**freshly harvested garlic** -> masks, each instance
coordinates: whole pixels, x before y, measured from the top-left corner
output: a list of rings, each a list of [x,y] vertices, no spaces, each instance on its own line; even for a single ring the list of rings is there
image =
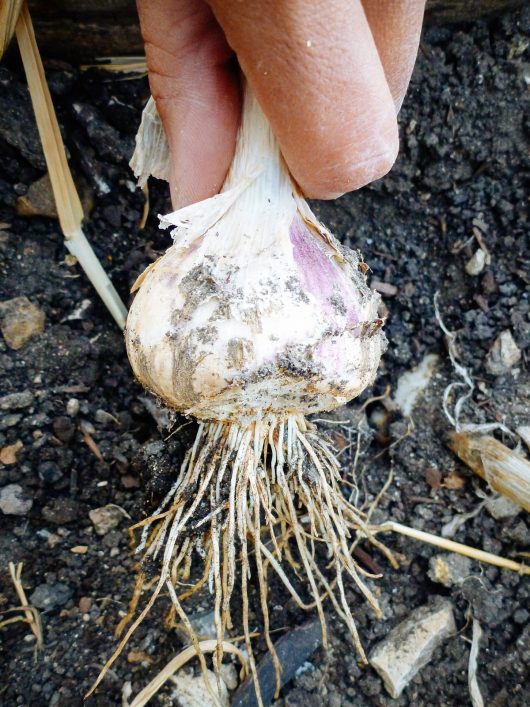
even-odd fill
[[[257,575],[265,638],[280,672],[269,631],[267,571],[272,568],[300,607],[317,609],[327,639],[322,603],[327,596],[352,633],[360,655],[364,657],[342,581],[348,574],[378,613],[377,604],[349,550],[357,530],[370,537],[363,515],[343,497],[340,471],[331,446],[304,415],[336,408],[354,397],[373,381],[385,343],[378,314],[379,295],[366,287],[366,267],[358,254],[344,247],[318,222],[289,174],[276,141],[256,100],[247,88],[240,134],[234,159],[221,194],[163,217],[162,227],[173,226],[174,245],[139,278],[126,329],[127,351],[137,379],[171,408],[200,421],[195,443],[186,455],[169,493],[144,525],[138,550],[152,569],[155,560],[160,571],[148,605],[130,627],[125,642],[163,588],[170,592],[174,612],[189,628],[192,642],[199,648],[183,609],[177,585],[194,561],[202,563],[202,579],[187,595],[207,581],[213,593],[218,647],[216,662],[220,660],[224,635],[231,626],[231,600],[236,594],[243,607],[243,628],[251,667],[256,680],[248,614],[248,581],[251,562]],[[302,573],[313,603],[309,606],[294,585]],[[334,578],[329,580],[317,561],[321,547]],[[135,597],[149,581],[148,573],[140,573]]]

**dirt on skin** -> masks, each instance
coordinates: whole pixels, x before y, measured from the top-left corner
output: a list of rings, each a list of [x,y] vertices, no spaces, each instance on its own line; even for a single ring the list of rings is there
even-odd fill
[[[377,510],[377,519],[390,518],[436,534],[453,518],[477,509],[488,489],[448,451],[445,438],[451,427],[442,410],[443,390],[455,377],[434,312],[434,292],[439,291],[439,307],[447,326],[458,334],[458,353],[477,385],[462,414],[465,422],[501,422],[512,430],[529,422],[528,348],[530,343],[528,192],[530,109],[528,100],[530,11],[525,10],[486,22],[427,30],[401,116],[401,154],[392,173],[372,186],[333,202],[315,205],[319,216],[347,245],[360,248],[379,287],[386,292],[388,348],[375,385],[349,407],[321,417],[351,423],[326,426],[350,478],[355,462],[361,501],[375,497],[392,469],[394,479]],[[21,622],[0,626],[1,705],[82,706],[83,696],[116,645],[113,631],[126,610],[134,579],[134,560],[129,553],[127,526],[147,516],[170,483],[195,430],[191,423],[166,442],[157,425],[168,418],[133,380],[121,335],[77,265],[67,256],[56,220],[16,216],[16,200],[45,172],[17,54],[13,49],[0,70],[0,248],[1,256],[0,301],[25,296],[45,313],[45,330],[16,351],[0,337],[1,395],[20,394],[5,401],[0,424],[0,450],[17,443],[16,462],[0,465],[0,491],[12,483],[21,487],[17,515],[0,514],[0,612],[20,605],[7,571],[8,562],[23,563],[22,579],[29,601],[39,607],[45,645],[38,654],[28,626]],[[369,566],[383,569],[383,577],[373,583],[385,616],[377,621],[351,584],[347,589],[365,648],[370,651],[393,627],[436,595],[453,602],[458,633],[443,644],[396,701],[390,698],[376,672],[359,664],[349,635],[327,607],[331,649],[318,651],[282,692],[278,706],[462,705],[470,702],[467,679],[472,616],[484,630],[478,658],[478,681],[486,705],[518,707],[530,703],[530,580],[515,573],[472,562],[459,583],[448,588],[429,577],[429,560],[440,552],[427,545],[388,534],[386,544],[403,557],[398,571],[366,545]],[[86,233],[124,300],[137,275],[169,245],[168,236],[157,228],[157,214],[170,210],[166,185],[152,181],[150,215],[145,230],[138,229],[144,202],[127,166],[141,110],[149,94],[145,78],[124,80],[101,71],[84,72],[55,61],[47,63],[47,74],[77,181],[92,208],[85,224]],[[135,695],[184,644],[179,632],[163,628],[164,598],[138,630],[88,705],[122,705],[122,685],[130,681]],[[459,527],[453,539],[510,558],[523,560],[530,544],[530,524],[524,511],[498,520],[484,506]],[[359,413],[361,403],[391,387],[429,352],[440,356],[434,377],[409,419],[378,401]],[[307,619],[275,582],[270,593],[272,627],[281,635]],[[500,333],[509,330],[522,357],[502,373],[493,373],[488,354]],[[114,528],[97,535],[89,511],[110,504],[119,506]],[[480,275],[469,275],[464,267],[481,244],[490,257]],[[212,607],[206,590],[188,604],[192,614]],[[257,597],[253,597],[251,626],[257,630],[262,626]],[[152,702],[170,704],[167,687]],[[257,653],[264,654],[264,641],[256,640]]]

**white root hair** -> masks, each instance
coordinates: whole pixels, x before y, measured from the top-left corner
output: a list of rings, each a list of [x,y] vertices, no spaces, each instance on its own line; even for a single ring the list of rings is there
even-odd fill
[[[135,526],[143,526],[137,551],[142,556],[141,567],[128,613],[118,628],[118,635],[129,625],[118,647],[99,677],[94,689],[133,633],[143,620],[164,588],[168,591],[172,604],[169,620],[179,617],[197,651],[202,669],[207,670],[198,639],[182,606],[184,600],[207,583],[214,596],[214,616],[217,646],[213,656],[214,667],[217,673],[223,656],[223,642],[232,625],[231,601],[239,574],[245,643],[260,705],[259,687],[251,640],[248,582],[252,556],[263,623],[264,637],[275,666],[278,694],[280,687],[281,667],[271,638],[268,605],[268,572],[272,569],[299,607],[306,610],[316,609],[321,622],[324,647],[328,640],[323,605],[326,597],[349,629],[360,659],[366,659],[347,598],[344,580],[347,576],[367,600],[377,616],[381,615],[377,600],[363,578],[375,577],[358,566],[351,553],[352,544],[361,537],[367,538],[388,556],[388,551],[372,536],[366,515],[355,508],[343,495],[339,465],[329,444],[312,423],[299,414],[283,418],[271,415],[246,426],[228,422],[200,422],[194,443],[185,456],[177,479],[153,515]],[[198,582],[179,595],[179,588],[188,580],[192,557],[200,557],[204,572]],[[318,546],[326,551],[327,569],[333,570],[330,579],[318,563]],[[312,599],[308,603],[295,587],[297,583],[306,588]],[[140,598],[148,590],[152,591],[142,611],[137,611]]]

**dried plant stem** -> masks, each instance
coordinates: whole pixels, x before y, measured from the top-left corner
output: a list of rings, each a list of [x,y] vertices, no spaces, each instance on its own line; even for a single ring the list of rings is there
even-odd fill
[[[380,525],[371,527],[370,530],[372,534],[384,532],[395,532],[409,537],[473,559],[526,575],[530,575],[530,566],[525,565],[506,558],[501,557],[485,551],[432,534],[409,527],[393,521],[389,521]]]
[[[24,612],[26,620],[37,641],[37,648],[40,649],[43,647],[43,637],[39,614],[33,607],[30,607],[22,584],[21,574],[22,576],[23,563],[18,563],[16,566],[13,562],[9,562],[9,572],[16,592],[21,604],[21,608]]]
[[[61,228],[65,237],[65,245],[77,259],[118,325],[123,329],[125,325],[126,309],[82,231],[83,209],[68,164],[59,126],[47,84],[41,59],[36,42],[28,7],[24,3],[16,28],[16,34],[21,56],[25,71],[36,120],[55,200]]]
[[[96,687],[129,638],[142,621],[163,589],[169,592],[175,613],[184,625],[205,670],[200,643],[187,618],[176,590],[187,575],[192,558],[202,564],[205,570],[198,582],[186,595],[207,581],[214,596],[214,617],[217,637],[213,660],[217,673],[223,656],[225,636],[232,626],[231,602],[239,575],[238,601],[242,606],[242,623],[249,665],[261,704],[249,622],[249,597],[248,578],[252,570],[256,575],[266,643],[272,654],[279,692],[281,667],[271,639],[267,592],[269,569],[273,570],[299,606],[304,609],[316,608],[322,627],[324,645],[328,639],[322,602],[328,599],[349,628],[361,660],[366,661],[346,594],[344,581],[347,576],[365,597],[377,616],[381,614],[376,600],[363,577],[373,577],[359,567],[349,551],[356,532],[370,540],[372,535],[365,516],[344,498],[338,463],[325,440],[303,416],[276,417],[271,416],[245,426],[226,422],[201,422],[194,444],[187,453],[173,486],[150,518],[143,522],[137,552],[143,554],[142,566],[128,617],[132,623],[117,649],[104,668],[92,690]],[[137,607],[142,591],[147,589],[149,574],[152,588],[145,607],[138,614]],[[324,552],[333,577],[328,579],[319,562],[320,547]],[[297,580],[313,601],[308,603],[294,586]],[[157,567],[154,586],[153,581],[153,567]]]
[[[2,58],[12,38],[24,0],[3,0],[0,4],[0,59]]]
[[[170,661],[166,665],[155,677],[135,698],[128,707],[143,707],[171,676],[193,658],[196,657],[196,651],[194,647],[190,646],[183,650]],[[244,673],[248,672],[247,662],[244,656],[238,648],[227,642],[222,642],[224,652],[236,654],[241,663]],[[199,648],[202,654],[216,651],[219,643],[215,640],[199,641]]]

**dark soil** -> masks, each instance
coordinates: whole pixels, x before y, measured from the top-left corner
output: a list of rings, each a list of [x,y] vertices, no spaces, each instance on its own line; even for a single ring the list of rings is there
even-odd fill
[[[442,392],[455,377],[432,305],[436,290],[446,325],[458,333],[458,351],[478,385],[463,415],[467,422],[502,422],[511,429],[529,422],[530,383],[526,369],[530,342],[528,192],[530,109],[528,101],[530,14],[528,10],[464,27],[431,28],[426,33],[409,93],[401,114],[402,150],[393,172],[375,185],[331,203],[316,204],[319,215],[347,244],[361,248],[376,280],[398,289],[386,299],[388,348],[377,382],[362,400],[382,393],[428,353],[439,353],[440,361],[429,388],[413,412],[414,430],[403,439],[409,420],[378,402],[367,407],[357,468],[370,498],[380,489],[392,469],[395,478],[377,513],[438,535],[446,522],[477,507],[486,488],[448,450],[445,437],[451,428],[442,411]],[[68,260],[57,221],[47,218],[17,217],[15,203],[43,173],[44,165],[17,55],[13,50],[0,70],[0,203],[1,301],[24,295],[46,313],[45,331],[15,352],[0,338],[1,394],[29,392],[1,413],[0,450],[21,440],[16,464],[0,465],[0,487],[18,483],[34,504],[20,516],[0,514],[0,612],[20,605],[6,570],[9,562],[22,562],[26,595],[40,608],[45,648],[35,656],[35,641],[24,622],[0,627],[2,660],[1,705],[78,705],[116,644],[112,633],[127,606],[135,577],[126,527],[151,512],[194,433],[192,424],[166,444],[153,416],[161,414],[132,378],[121,335],[77,265]],[[373,669],[359,667],[351,639],[330,610],[327,615],[333,645],[314,654],[302,673],[285,687],[278,705],[469,705],[467,674],[472,615],[483,628],[478,675],[486,705],[519,707],[530,703],[530,581],[518,574],[473,562],[463,583],[448,589],[428,578],[429,560],[438,550],[397,536],[386,536],[387,545],[404,556],[400,570],[394,570],[368,546],[364,547],[385,574],[375,585],[385,616],[377,622],[352,586],[348,589],[364,645],[369,650],[414,609],[438,594],[452,599],[459,634],[445,642],[397,700],[391,700]],[[168,236],[158,230],[156,214],[169,210],[166,184],[151,183],[151,212],[145,230],[138,230],[144,200],[127,166],[141,109],[148,96],[147,79],[131,79],[50,62],[47,73],[78,184],[93,206],[85,225],[86,233],[124,300],[135,277],[169,245]],[[184,645],[178,634],[163,627],[164,600],[139,629],[89,705],[120,705],[122,685],[131,680],[134,694]],[[530,543],[530,525],[524,512],[498,521],[485,508],[461,525],[454,539],[510,558],[522,559]],[[523,357],[503,375],[492,375],[485,360],[498,334],[509,329]],[[306,620],[279,587],[271,587],[272,627],[287,630]],[[130,517],[102,536],[96,535],[88,511],[108,504],[120,506]],[[467,275],[465,265],[479,244],[474,234],[483,239],[492,260],[478,276]],[[328,425],[338,445],[356,437],[356,431]],[[211,606],[207,591],[190,604],[190,613]],[[341,456],[346,471],[352,472],[355,446]],[[338,421],[360,407],[355,400],[350,409],[332,415]],[[258,604],[251,625],[260,629]]]

